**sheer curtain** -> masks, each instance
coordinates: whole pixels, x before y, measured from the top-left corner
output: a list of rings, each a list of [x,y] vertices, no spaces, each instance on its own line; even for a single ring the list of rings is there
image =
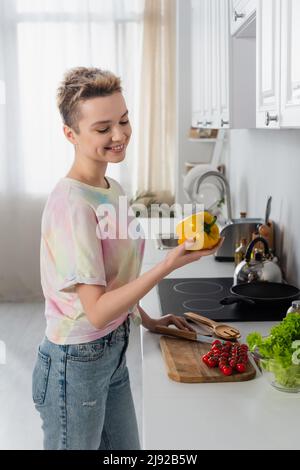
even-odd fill
[[[47,196],[59,178],[65,175],[72,162],[73,149],[63,136],[61,120],[56,108],[55,97],[56,89],[65,70],[74,66],[95,66],[113,71],[122,78],[123,87],[134,131],[125,162],[116,166],[109,165],[107,174],[119,180],[129,194],[133,191],[133,170],[137,157],[136,135],[138,124],[138,105],[141,64],[144,0],[0,0],[0,219],[1,223],[0,242],[0,300],[23,301],[41,298],[39,262],[40,226],[42,212]]]
[[[136,180],[139,192],[146,189],[160,193],[169,193],[170,196],[174,195],[175,169],[175,115],[176,103],[175,99],[176,81],[175,66],[176,22],[176,0],[145,0],[142,57],[141,80],[142,86],[139,103],[139,126],[146,131],[138,134],[138,152],[139,156],[136,167]]]

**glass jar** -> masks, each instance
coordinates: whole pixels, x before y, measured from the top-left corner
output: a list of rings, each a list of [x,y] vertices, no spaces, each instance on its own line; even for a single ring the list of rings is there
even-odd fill
[[[276,361],[272,359],[260,359],[259,362],[264,376],[270,385],[271,385],[276,389],[280,391],[291,393],[300,393],[300,365],[292,364],[285,368]]]

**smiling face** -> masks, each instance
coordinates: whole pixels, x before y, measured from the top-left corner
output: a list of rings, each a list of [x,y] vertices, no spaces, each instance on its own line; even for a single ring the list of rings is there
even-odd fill
[[[129,142],[132,131],[128,116],[128,112],[124,98],[121,92],[116,92],[111,95],[103,97],[96,97],[83,101],[79,104],[80,108],[80,118],[78,122],[79,130],[79,134],[68,126],[64,126],[64,132],[69,141],[73,143],[76,147],[76,156],[88,158],[99,162],[108,163],[116,163],[122,161],[125,157],[126,149]]]

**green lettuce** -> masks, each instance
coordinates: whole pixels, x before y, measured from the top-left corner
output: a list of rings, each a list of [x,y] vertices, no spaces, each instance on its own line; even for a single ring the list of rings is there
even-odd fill
[[[279,384],[289,387],[293,387],[300,384],[300,366],[293,363],[292,358],[295,353],[295,341],[300,339],[300,313],[290,313],[277,325],[272,328],[268,336],[264,337],[259,333],[255,332],[251,333],[247,336],[247,341],[250,351],[254,351],[258,352],[261,359],[261,364],[264,369],[270,372],[273,372],[276,380]]]

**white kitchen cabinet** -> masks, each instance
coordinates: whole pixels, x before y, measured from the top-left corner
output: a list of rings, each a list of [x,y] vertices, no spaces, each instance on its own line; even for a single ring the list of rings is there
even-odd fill
[[[212,49],[212,30],[211,17],[212,3],[208,0],[202,0],[200,3],[202,4],[201,27],[203,30],[203,42],[198,46],[204,49],[203,61],[201,65],[204,75],[203,88],[204,101],[203,112],[204,121],[203,125],[209,127],[215,124],[212,118],[212,63],[211,59]]]
[[[244,29],[248,28],[249,24],[251,23],[254,18],[256,9],[256,0],[230,0],[230,16],[231,20],[230,21],[231,33],[233,36],[242,33]]]
[[[256,75],[256,125],[260,128],[280,128],[280,4],[280,0],[261,0],[257,2],[257,30],[256,53],[257,66]]]
[[[191,0],[191,35],[192,92],[191,90],[192,125],[200,127],[225,128],[262,128],[266,129],[287,128],[300,128],[300,0]]]
[[[229,98],[229,9],[228,0],[218,0],[218,14],[219,46],[219,72],[218,79],[219,101],[219,127],[224,128],[228,128],[230,123]]]
[[[300,0],[257,0],[257,70],[256,119],[257,127],[266,129],[281,128],[300,128],[300,63],[299,59],[300,53]]]
[[[281,87],[281,116],[280,123],[281,127],[300,127],[300,0],[283,0],[281,3]]]
[[[204,42],[204,28],[202,27],[203,23],[204,5],[202,1],[193,0],[191,6],[191,47],[192,75],[191,73],[192,81],[192,91],[191,95],[192,107],[192,125],[195,127],[202,126],[204,121],[204,107],[205,85],[205,75],[206,71],[204,65],[205,50],[203,46]]]
[[[212,60],[212,54],[215,47],[215,39],[212,33],[212,16],[213,4],[216,0],[192,0],[191,7],[191,21],[192,25],[191,32],[192,44],[191,42],[192,58],[192,123],[194,126],[207,127],[214,127],[216,123],[213,117],[215,113],[216,103],[216,90],[214,89],[214,83],[213,72],[216,60]]]
[[[232,38],[230,34],[230,0],[191,0],[191,58],[192,80],[191,95],[192,125],[196,127],[217,128],[254,128],[256,119],[255,84],[255,34],[248,30],[242,38]]]
[[[211,115],[212,127],[219,127],[219,116],[220,112],[219,107],[219,76],[220,78],[219,61],[220,54],[219,47],[219,0],[208,0],[209,4],[208,18],[210,19],[211,31],[211,43],[210,58],[207,59],[211,62],[211,85],[210,108]]]
[[[192,91],[191,95],[192,111],[192,125],[200,127],[214,128],[229,127],[229,88],[228,65],[229,57],[228,53],[229,31],[229,23],[228,0],[192,0],[191,5],[191,40],[192,62]]]

